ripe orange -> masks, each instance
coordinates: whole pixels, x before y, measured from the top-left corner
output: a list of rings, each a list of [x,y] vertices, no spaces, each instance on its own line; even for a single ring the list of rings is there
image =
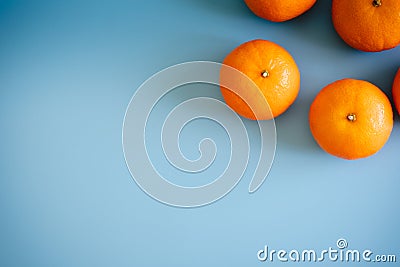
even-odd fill
[[[392,94],[396,109],[400,115],[400,67],[399,70],[398,70],[394,80],[392,90]]]
[[[260,17],[270,21],[279,22],[286,21],[294,18],[302,14],[311,8],[315,4],[316,0],[245,0],[245,2],[251,11]]]
[[[375,52],[390,49],[396,47],[400,42],[400,0],[332,0],[332,18],[334,27],[339,35],[347,44],[356,49],[369,52]]]
[[[221,91],[225,101],[231,108],[241,115],[252,120],[258,119],[262,120],[275,118],[287,110],[290,105],[294,102],[298,94],[300,87],[300,73],[294,60],[290,54],[282,47],[270,41],[264,40],[253,40],[240,45],[224,58],[223,64],[230,66],[242,72],[254,82],[262,94],[251,93],[248,86],[243,85],[234,93],[230,90],[221,86]],[[233,79],[222,67],[221,72],[221,80]],[[242,97],[250,94],[250,102],[246,103]],[[265,99],[268,103],[270,108],[263,106]],[[253,111],[258,111],[256,117]]]
[[[384,145],[390,136],[393,126],[393,114],[390,102],[385,94],[376,86],[366,81],[351,79],[343,79],[332,83],[322,89],[313,102],[310,109],[309,115],[310,129],[316,141],[322,149],[331,154],[346,159],[356,159],[370,156],[380,150]]]

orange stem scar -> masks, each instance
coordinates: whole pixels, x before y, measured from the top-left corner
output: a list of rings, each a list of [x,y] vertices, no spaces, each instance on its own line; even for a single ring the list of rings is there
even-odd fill
[[[357,119],[355,114],[353,113],[351,113],[347,115],[347,119],[352,122],[356,121],[356,119]]]
[[[269,76],[269,72],[267,70],[263,70],[265,71],[262,71],[261,75],[264,79],[265,78]]]
[[[373,0],[372,3],[372,4],[374,7],[378,7],[382,5],[382,4],[381,0]]]

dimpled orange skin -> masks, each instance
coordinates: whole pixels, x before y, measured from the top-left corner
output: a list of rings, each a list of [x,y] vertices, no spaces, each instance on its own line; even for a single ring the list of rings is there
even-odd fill
[[[400,114],[400,68],[399,68],[395,77],[392,88],[392,94],[394,102],[396,108],[398,113]]]
[[[264,40],[252,40],[239,46],[226,56],[223,63],[236,69],[243,73],[254,82],[262,94],[252,94],[249,106],[239,95],[245,95],[250,90],[245,86],[239,87],[237,94],[228,89],[221,87],[221,91],[225,101],[232,109],[242,116],[252,120],[266,120],[274,118],[285,112],[295,100],[299,92],[300,86],[300,73],[294,60],[290,54],[282,47],[270,41]],[[269,105],[269,108],[262,105],[266,100]],[[225,77],[221,71],[221,79],[227,79],[230,77]],[[262,77],[266,70],[269,75],[266,77]],[[262,97],[266,99],[258,99]]]
[[[310,108],[309,117],[310,128],[315,140],[323,150],[335,156],[350,160],[367,157],[374,154],[382,148],[387,141],[391,133],[393,126],[393,112],[390,102],[385,94],[376,86],[366,81],[351,79],[343,79],[332,83],[322,89],[313,102]]]
[[[289,20],[299,16],[304,13],[308,10],[315,4],[316,0],[245,0],[246,4],[253,13],[260,17],[270,21],[277,22],[281,22]]]
[[[400,0],[332,0],[332,19],[334,27],[341,38],[350,46],[361,51],[372,52],[376,52],[391,49],[397,46],[400,42]]]

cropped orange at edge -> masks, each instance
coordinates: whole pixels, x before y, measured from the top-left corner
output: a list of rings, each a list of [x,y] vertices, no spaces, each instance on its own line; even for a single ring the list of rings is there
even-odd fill
[[[376,153],[385,145],[391,133],[393,126],[393,113],[390,101],[384,93],[376,86],[366,81],[351,79],[343,79],[332,83],[323,88],[315,98],[310,108],[309,116],[309,120],[311,132],[314,138],[320,147],[328,153],[338,157],[351,160],[368,157]]]
[[[395,78],[393,82],[392,90],[392,94],[394,102],[396,108],[398,113],[400,114],[400,68],[399,68],[396,75],[395,74]]]
[[[300,89],[300,73],[294,59],[284,48],[273,42],[265,40],[253,40],[242,44],[229,53],[222,63],[240,71],[252,80],[257,87],[260,93],[250,93],[247,86],[239,86],[236,92],[221,86],[221,91],[225,101],[235,112],[246,118],[253,120],[265,120],[274,118],[280,115],[288,109],[296,99]],[[228,72],[224,72],[222,67],[220,77],[221,81],[231,79]],[[243,95],[247,95],[248,101],[244,101]],[[269,108],[262,104],[267,101]],[[256,110],[257,116],[254,115]]]
[[[260,17],[270,21],[277,22],[281,22],[289,20],[299,16],[309,10],[316,2],[316,0],[245,0],[246,4],[253,13]]]
[[[356,49],[367,52],[377,52],[394,48],[400,44],[400,0],[332,0],[332,20],[335,29],[341,38],[350,46]]]

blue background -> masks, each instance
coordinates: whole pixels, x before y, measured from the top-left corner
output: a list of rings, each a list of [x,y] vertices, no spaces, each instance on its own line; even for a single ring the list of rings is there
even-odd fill
[[[346,238],[351,249],[370,249],[379,254],[396,254],[400,251],[399,178],[400,125],[397,114],[391,138],[382,150],[372,157],[355,161],[347,161],[328,155],[319,148],[310,134],[307,117],[310,104],[321,88],[334,80],[347,77],[365,79],[377,85],[390,96],[391,85],[396,71],[400,64],[400,47],[381,53],[363,53],[347,47],[333,29],[330,17],[330,1],[321,0],[306,14],[291,21],[278,24],[265,21],[252,14],[241,0],[65,1],[2,1],[0,8],[0,266],[259,266],[271,264],[258,262],[256,253],[266,245],[273,249],[323,249],[336,246],[336,240],[341,237]],[[248,194],[247,189],[251,176],[250,171],[232,192],[212,205],[193,209],[174,208],[157,202],[140,190],[131,177],[125,165],[121,142],[122,123],[126,107],[135,90],[151,75],[173,64],[196,60],[221,61],[233,48],[246,41],[257,38],[268,39],[282,45],[293,55],[301,71],[301,91],[294,105],[284,114],[276,119],[278,141],[275,160],[267,180],[255,194]],[[214,137],[222,154],[227,140],[220,127],[202,120],[188,126],[182,137],[183,151],[190,157],[196,157],[197,145],[193,138]],[[162,114],[186,97],[202,93],[194,88],[171,96],[171,101],[157,108]],[[149,142],[156,160],[162,161],[155,150],[160,149],[156,133]],[[204,94],[222,98],[217,87],[204,88]],[[256,136],[255,128],[249,123],[249,137]],[[214,172],[226,163],[222,158]],[[323,266],[343,264],[326,262]],[[254,168],[255,162],[250,162],[249,169]],[[205,182],[212,175],[204,175]]]

